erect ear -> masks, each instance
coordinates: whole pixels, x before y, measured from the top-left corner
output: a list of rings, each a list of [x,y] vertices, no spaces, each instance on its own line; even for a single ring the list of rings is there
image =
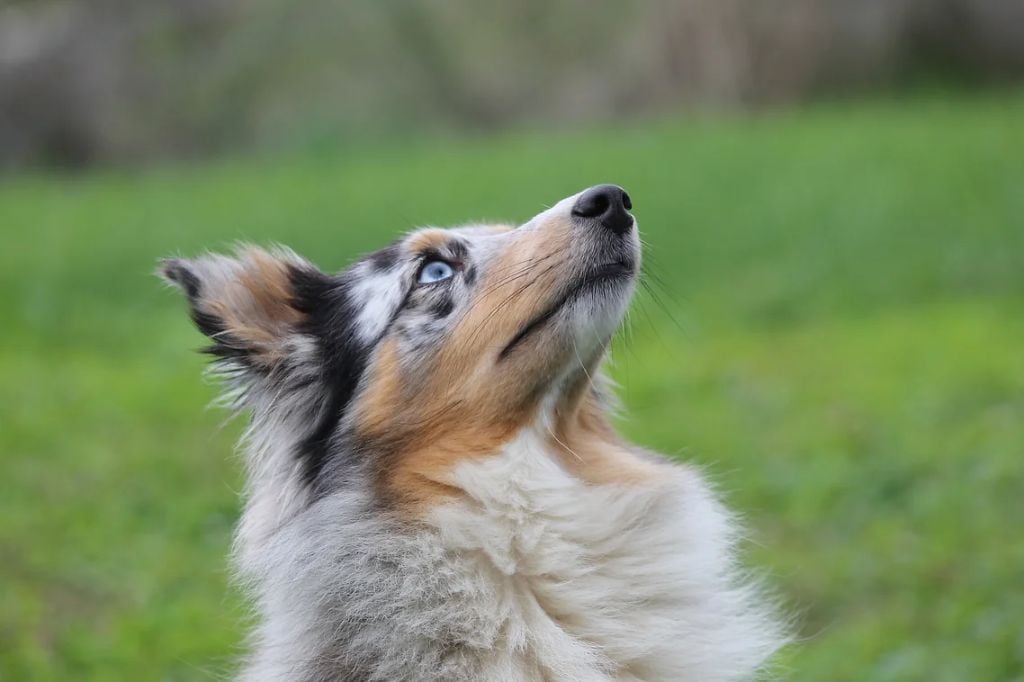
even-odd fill
[[[160,262],[159,275],[185,293],[191,307],[191,316],[198,329],[214,341],[208,351],[222,359],[234,361],[253,369],[272,369],[287,356],[290,339],[304,326],[308,309],[309,281],[326,282],[330,279],[311,264],[290,251],[278,248],[271,252],[258,248],[245,246],[238,248],[233,256],[212,254],[193,259],[168,258]]]

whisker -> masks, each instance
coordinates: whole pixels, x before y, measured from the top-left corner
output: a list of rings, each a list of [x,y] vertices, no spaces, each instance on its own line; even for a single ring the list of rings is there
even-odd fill
[[[552,438],[568,452],[574,456],[581,464],[584,460],[580,455],[570,448],[565,443],[560,440],[554,432],[550,425],[545,424],[547,429]]]
[[[594,387],[594,379],[586,367],[579,353],[575,338],[576,337],[571,337],[573,349],[578,362],[588,381],[587,388],[589,389]]]
[[[642,275],[639,281],[641,285],[655,303],[665,314],[677,329],[685,335],[688,334],[686,330],[672,311],[659,292],[655,287],[660,286],[664,295],[674,299],[674,295],[662,278],[645,264],[642,268]]]
[[[478,336],[489,321],[496,315],[504,310],[515,299],[535,283],[536,279],[531,279],[524,284],[509,295],[491,311],[487,315],[476,327],[471,334],[468,343],[471,347]],[[562,263],[557,262],[544,269],[539,273],[537,273],[537,278],[546,274]]]

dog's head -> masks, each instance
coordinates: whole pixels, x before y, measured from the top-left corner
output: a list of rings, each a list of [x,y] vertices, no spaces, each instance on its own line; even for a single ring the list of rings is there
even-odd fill
[[[473,225],[456,229],[423,228],[362,259],[340,274],[326,274],[289,251],[242,248],[233,256],[209,255],[194,259],[168,259],[161,264],[161,274],[187,294],[194,322],[213,342],[209,350],[234,380],[242,406],[253,408],[256,417],[294,434],[294,448],[305,484],[314,489],[354,459],[365,459],[390,495],[415,496],[413,478],[443,486],[442,470],[459,456],[491,452],[526,424],[572,412],[589,392],[590,380],[627,308],[639,269],[640,247],[628,195],[619,187],[604,184],[563,200],[521,226]]]

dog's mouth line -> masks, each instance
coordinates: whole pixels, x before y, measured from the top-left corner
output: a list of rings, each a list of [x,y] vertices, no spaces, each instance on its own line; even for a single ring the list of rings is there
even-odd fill
[[[513,349],[542,327],[563,308],[572,301],[603,283],[629,279],[635,273],[635,266],[631,261],[619,260],[600,265],[588,271],[578,278],[569,286],[563,292],[551,305],[521,328],[511,340],[500,352],[498,356],[499,362],[507,357]]]

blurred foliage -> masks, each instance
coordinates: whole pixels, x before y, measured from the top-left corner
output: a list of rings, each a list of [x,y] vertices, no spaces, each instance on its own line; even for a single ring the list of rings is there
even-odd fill
[[[800,639],[783,657],[785,679],[814,681],[1015,680],[1024,675],[1024,546],[1021,542],[1024,438],[1024,95],[965,100],[923,99],[824,107],[764,117],[598,129],[561,135],[512,134],[491,138],[367,147],[344,157],[325,154],[130,173],[15,177],[1,187],[0,334],[0,480],[0,678],[7,680],[221,679],[237,653],[247,614],[225,579],[230,530],[238,514],[239,467],[229,454],[241,425],[218,428],[224,413],[200,411],[216,390],[200,382],[202,338],[189,327],[181,300],[150,275],[157,256],[223,246],[237,239],[284,242],[332,270],[416,224],[526,217],[593,182],[619,181],[634,197],[654,296],[642,294],[614,351],[613,369],[627,406],[623,429],[641,443],[704,466],[751,528],[751,562],[769,574],[795,621]]]
[[[1020,79],[1024,72],[1024,3],[1016,0],[607,0],[423,3],[416,0],[358,2],[267,0],[10,0],[0,6],[0,166],[136,161],[156,157],[186,157],[257,146],[290,146],[422,130],[476,130],[614,120],[644,114],[690,109],[738,109],[801,100],[815,95],[898,87],[923,80],[970,85]]]

